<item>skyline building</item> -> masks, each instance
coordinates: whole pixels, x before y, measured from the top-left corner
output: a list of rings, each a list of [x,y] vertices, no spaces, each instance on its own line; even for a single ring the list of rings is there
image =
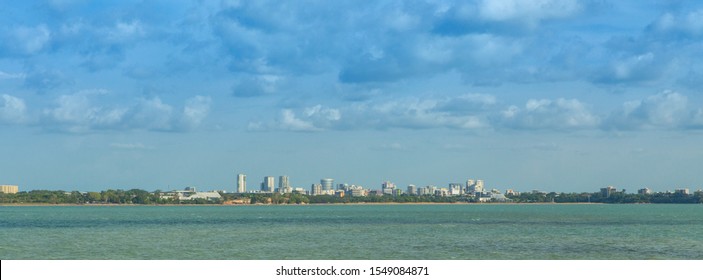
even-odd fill
[[[311,195],[318,195],[322,194],[322,185],[320,184],[312,184],[311,189]]]
[[[244,174],[238,174],[237,177],[237,192],[240,193],[246,193],[246,175]]]
[[[18,186],[16,185],[0,185],[0,193],[14,194],[18,192],[19,190]]]
[[[261,184],[261,191],[264,192],[273,192],[274,190],[275,184],[275,180],[273,176],[266,176]]]
[[[411,184],[407,186],[407,193],[410,195],[417,195],[418,193],[417,194],[417,189],[415,185],[413,184]]]
[[[334,179],[329,178],[325,178],[320,180],[320,183],[322,187],[322,190],[327,190],[325,191],[332,190],[333,190],[334,183]]]
[[[468,188],[468,193],[475,194],[479,194],[483,192],[484,190],[484,184],[483,180],[478,180],[468,179],[466,184],[467,190]]]
[[[284,190],[290,188],[290,183],[288,180],[288,176],[286,175],[282,175],[278,177],[278,188]]]

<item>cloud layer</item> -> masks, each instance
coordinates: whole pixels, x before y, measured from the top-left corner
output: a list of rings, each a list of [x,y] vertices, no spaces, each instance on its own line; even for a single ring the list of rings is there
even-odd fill
[[[379,103],[366,102],[344,107],[331,108],[319,104],[295,110],[290,108],[281,110],[279,118],[265,125],[261,123],[251,123],[249,128],[312,132],[328,130],[356,130],[397,128],[410,129],[431,129],[444,128],[469,131],[488,130],[546,130],[558,132],[565,132],[583,130],[597,130],[612,131],[695,129],[703,128],[703,107],[690,105],[687,97],[677,92],[664,91],[638,100],[626,101],[618,107],[596,112],[590,105],[575,99],[530,99],[522,105],[506,105],[494,96],[483,94],[467,94],[456,97],[438,98],[410,98]]]

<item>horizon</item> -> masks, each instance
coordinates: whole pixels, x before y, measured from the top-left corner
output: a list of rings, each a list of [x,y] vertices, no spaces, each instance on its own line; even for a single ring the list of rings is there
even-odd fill
[[[484,180],[488,188],[574,192],[590,192],[610,185],[630,191],[646,187],[658,192],[678,188],[700,189],[703,129],[703,2],[547,0],[523,1],[436,1],[361,3],[355,1],[315,2],[212,1],[166,2],[118,1],[113,3],[70,1],[24,1],[8,3],[0,15],[0,184],[14,184],[25,190],[43,188],[91,191],[107,186],[161,187],[218,186],[235,191],[237,173],[244,173],[256,183],[268,174],[291,174],[291,185],[305,188],[325,177],[375,190],[387,179],[400,186],[463,183],[469,178]]]

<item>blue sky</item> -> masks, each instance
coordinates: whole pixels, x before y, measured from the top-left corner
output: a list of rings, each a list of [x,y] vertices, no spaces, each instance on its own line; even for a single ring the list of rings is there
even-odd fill
[[[580,1],[576,0],[422,1],[90,1],[55,0],[51,1],[13,1],[0,7],[0,165],[0,184],[17,184],[22,189],[100,190],[110,188],[172,189],[190,186],[235,191],[236,173],[247,173],[249,190],[257,187],[265,176],[289,175],[292,185],[306,188],[325,177],[374,189],[387,179],[404,188],[407,184],[444,186],[471,178],[484,180],[489,188],[555,191],[594,191],[609,184],[632,191],[645,186],[658,191],[703,187],[700,168],[703,157],[703,4],[696,1]]]

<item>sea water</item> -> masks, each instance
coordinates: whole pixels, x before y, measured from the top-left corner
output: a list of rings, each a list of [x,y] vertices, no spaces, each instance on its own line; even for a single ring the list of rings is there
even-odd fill
[[[703,259],[703,205],[671,205],[639,204],[635,205],[571,204],[397,204],[388,205],[355,204],[351,205],[215,206],[0,206],[0,259],[284,259],[604,259]]]

